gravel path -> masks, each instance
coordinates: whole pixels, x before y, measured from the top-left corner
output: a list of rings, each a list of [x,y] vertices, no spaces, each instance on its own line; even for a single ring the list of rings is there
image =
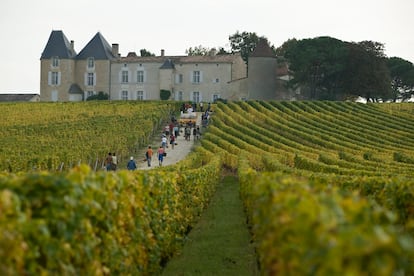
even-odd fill
[[[166,150],[167,155],[163,161],[163,166],[172,165],[183,159],[190,153],[193,148],[195,142],[193,134],[190,141],[186,141],[183,133],[180,133],[176,140],[178,144],[174,146],[173,150],[170,144]],[[144,162],[146,149],[144,149],[140,155],[134,157],[136,161],[138,170],[142,170],[151,169],[157,167],[159,167],[157,158],[156,153],[157,150],[161,144],[161,130],[160,135],[154,138],[153,142],[150,144],[154,152],[152,160],[152,166],[148,168],[146,160]],[[196,125],[201,127],[201,113],[197,112],[198,115]]]

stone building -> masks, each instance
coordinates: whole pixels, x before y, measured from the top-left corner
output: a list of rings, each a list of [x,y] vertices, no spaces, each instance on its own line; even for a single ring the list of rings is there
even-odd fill
[[[42,101],[82,101],[95,94],[102,92],[109,95],[110,100],[159,100],[161,91],[168,91],[172,100],[199,102],[212,102],[218,99],[235,100],[256,99],[260,100],[281,99],[292,97],[291,92],[283,87],[281,78],[277,75],[278,67],[276,59],[266,40],[261,40],[249,59],[249,69],[239,54],[217,55],[213,52],[205,56],[168,56],[163,49],[159,56],[141,57],[132,52],[123,58],[119,52],[119,44],[110,45],[99,31],[84,48],[77,54],[74,48],[74,41],[69,41],[62,31],[52,31],[41,57],[40,97]]]

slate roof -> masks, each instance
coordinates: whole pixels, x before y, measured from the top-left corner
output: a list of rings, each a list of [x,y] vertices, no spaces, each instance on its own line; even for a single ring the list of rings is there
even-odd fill
[[[112,48],[110,45],[102,35],[99,31],[79,53],[76,58],[79,59],[86,59],[90,57],[94,57],[95,60],[108,60],[113,59],[115,58],[112,53]]]
[[[79,85],[75,83],[71,84],[71,85],[68,92],[71,94],[83,94],[83,92]]]
[[[75,57],[77,53],[73,50],[69,41],[62,31],[57,30],[59,31],[52,31],[50,35],[49,39],[43,52],[42,51],[41,59],[49,59],[53,57],[53,56],[57,56],[62,59],[70,59]]]
[[[160,63],[164,64],[168,60],[175,65],[179,64],[192,63],[233,63],[238,58],[240,58],[240,54],[239,53],[235,54],[219,55],[209,56],[211,55],[203,56],[147,56],[143,57],[139,56],[132,56],[122,57],[113,62],[117,63],[139,62],[146,63]]]
[[[250,55],[250,57],[275,57],[275,55],[269,45],[266,39],[262,38],[260,39],[259,39],[258,43],[256,46],[256,47]]]
[[[175,66],[172,60],[171,59],[167,59],[160,68],[161,69],[174,69],[175,67]]]
[[[24,101],[25,102],[31,101],[34,97],[39,96],[39,94],[0,94],[0,102],[20,102]]]

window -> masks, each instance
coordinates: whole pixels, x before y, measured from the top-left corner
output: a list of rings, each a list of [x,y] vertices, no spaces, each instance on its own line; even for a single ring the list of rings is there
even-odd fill
[[[141,71],[137,71],[137,82],[139,83],[143,83],[144,81],[144,71],[140,70]]]
[[[196,91],[194,92],[192,92],[192,101],[196,103],[200,102],[200,92]]]
[[[128,73],[130,72],[127,71],[122,71],[121,80],[122,83],[128,83],[128,79],[129,75]]]
[[[183,83],[183,74],[177,74],[176,77],[176,83],[178,83],[176,84]]]
[[[94,86],[94,73],[87,73],[87,86]]]
[[[58,72],[51,72],[51,77],[50,84],[53,85],[59,85],[60,83],[60,79],[59,81],[60,77],[59,79],[60,73]]]
[[[200,71],[193,71],[193,75],[192,82],[195,83],[200,83],[201,81],[201,76]]]
[[[137,100],[144,100],[144,91],[137,91]]]
[[[216,83],[219,83],[219,78],[217,78],[213,81]]]
[[[59,57],[55,56],[53,57],[52,58],[52,67],[59,67]]]
[[[94,59],[93,57],[89,57],[87,60],[87,68],[94,68],[95,66]]]
[[[215,101],[218,100],[220,98],[220,94],[213,94],[212,99],[213,102],[217,102]]]
[[[177,95],[176,98],[177,96],[176,100],[179,101],[183,101],[183,92],[182,91],[178,91]]]
[[[128,100],[128,91],[125,91],[125,90],[121,92],[121,100]]]

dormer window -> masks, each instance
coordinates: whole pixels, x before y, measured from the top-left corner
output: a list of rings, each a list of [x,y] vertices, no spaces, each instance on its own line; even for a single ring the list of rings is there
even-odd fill
[[[90,70],[91,69],[95,67],[94,59],[93,57],[89,57],[87,60],[87,66]]]
[[[59,67],[59,57],[57,56],[53,56],[52,59],[52,67]]]

